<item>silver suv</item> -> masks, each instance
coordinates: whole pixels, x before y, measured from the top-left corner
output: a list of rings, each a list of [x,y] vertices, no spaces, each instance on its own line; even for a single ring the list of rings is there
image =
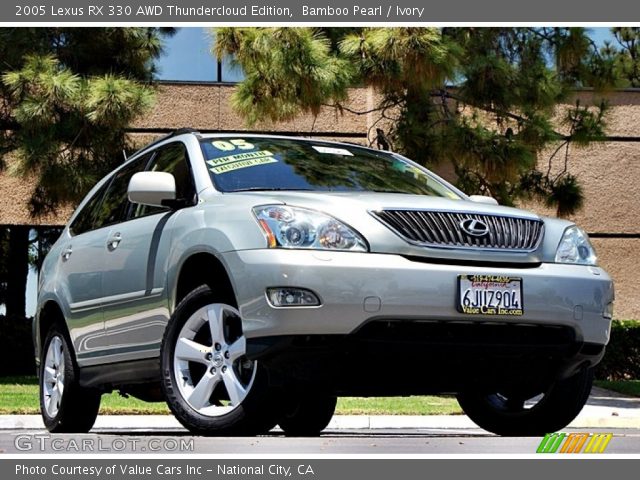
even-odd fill
[[[602,358],[609,336],[614,294],[611,278],[599,267],[587,234],[570,222],[497,205],[494,199],[467,195],[419,165],[399,155],[344,143],[251,134],[209,135],[183,129],[148,146],[96,185],[79,207],[43,264],[34,329],[42,417],[52,432],[86,432],[94,425],[102,393],[116,390],[149,401],[165,401],[183,426],[200,435],[260,434],[279,424],[287,435],[316,435],[329,424],[339,396],[400,396],[444,393],[456,395],[462,408],[478,426],[502,435],[539,435],[565,427],[581,410],[590,392],[593,366]]]

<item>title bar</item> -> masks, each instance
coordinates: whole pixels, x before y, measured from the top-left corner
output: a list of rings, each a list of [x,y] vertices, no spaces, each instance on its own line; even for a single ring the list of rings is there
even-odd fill
[[[230,0],[184,0],[173,2],[153,0],[144,1],[108,0],[61,0],[57,1],[29,0],[16,0],[0,3],[0,23],[130,23],[134,24],[153,23],[206,23],[227,24],[250,23],[324,23],[330,22],[347,23],[387,23],[392,22],[415,23],[489,23],[504,22],[539,23],[595,23],[606,24],[640,22],[640,4],[623,0],[608,0],[605,5],[602,1],[586,0],[579,2],[564,0],[538,0],[534,2],[510,0],[450,0],[446,1],[404,0],[385,1],[375,0],[356,0],[352,3],[332,0],[281,0],[242,2]]]

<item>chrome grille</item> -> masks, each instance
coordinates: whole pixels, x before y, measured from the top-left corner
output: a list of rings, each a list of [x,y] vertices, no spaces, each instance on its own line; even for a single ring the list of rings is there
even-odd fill
[[[544,225],[542,221],[528,218],[483,214],[445,211],[417,210],[386,209],[379,211],[372,212],[375,217],[392,230],[407,241],[416,245],[450,248],[472,248],[523,251],[531,251],[537,248],[543,236]],[[488,228],[486,234],[480,235],[473,235],[464,230],[461,224],[470,219],[480,221]]]

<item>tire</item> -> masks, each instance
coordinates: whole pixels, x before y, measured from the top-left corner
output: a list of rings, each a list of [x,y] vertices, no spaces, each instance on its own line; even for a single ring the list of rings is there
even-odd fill
[[[483,394],[471,392],[459,394],[457,398],[461,407],[473,422],[485,430],[504,436],[541,436],[561,429],[568,425],[580,412],[588,399],[593,381],[593,369],[585,369],[571,377],[557,382],[548,389],[534,405],[530,406],[524,403],[527,399],[503,395],[499,393]]]
[[[79,370],[75,361],[67,334],[59,327],[54,325],[48,333],[44,343],[43,356],[40,367],[39,385],[40,389],[40,406],[42,418],[47,430],[53,433],[86,433],[93,427],[99,411],[101,395],[99,391],[82,387],[79,383]]]
[[[314,396],[306,396],[291,401],[287,412],[279,419],[278,424],[284,432],[286,436],[295,436],[306,437],[319,436],[321,432],[325,429],[331,420],[335,411],[338,398],[319,394]]]
[[[224,299],[217,298],[207,285],[193,290],[181,301],[171,318],[164,335],[161,353],[162,389],[169,408],[182,425],[196,435],[252,435],[264,433],[275,426],[277,417],[274,408],[273,393],[269,390],[267,369],[260,363],[246,359],[246,340],[243,334],[240,313]]]

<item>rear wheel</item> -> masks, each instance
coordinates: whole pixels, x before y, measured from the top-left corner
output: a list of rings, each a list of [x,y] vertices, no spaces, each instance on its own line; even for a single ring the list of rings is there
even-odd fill
[[[208,287],[203,286],[194,290],[181,301],[172,317],[166,330],[162,348],[162,387],[169,407],[178,420],[192,432],[204,435],[230,435],[263,433],[275,425],[275,417],[266,369],[256,361],[248,359],[246,355],[246,340],[243,333],[241,316],[237,309],[222,299],[216,297]]]
[[[318,395],[297,397],[289,400],[289,404],[286,412],[277,422],[287,436],[318,436],[327,426],[331,420],[335,411],[337,401],[336,397],[319,394]]]
[[[59,433],[86,433],[91,429],[96,420],[100,404],[100,393],[95,390],[81,387],[79,383],[79,372],[72,355],[70,344],[65,333],[55,325],[49,332],[44,343],[44,354],[40,367],[40,409],[45,426],[50,432]]]
[[[498,392],[486,393],[471,392],[459,394],[457,398],[461,407],[471,420],[483,429],[504,436],[540,436],[562,429],[567,425],[579,414],[586,402],[591,390],[593,379],[593,369],[586,369],[571,377],[556,382],[546,391],[536,395]]]

